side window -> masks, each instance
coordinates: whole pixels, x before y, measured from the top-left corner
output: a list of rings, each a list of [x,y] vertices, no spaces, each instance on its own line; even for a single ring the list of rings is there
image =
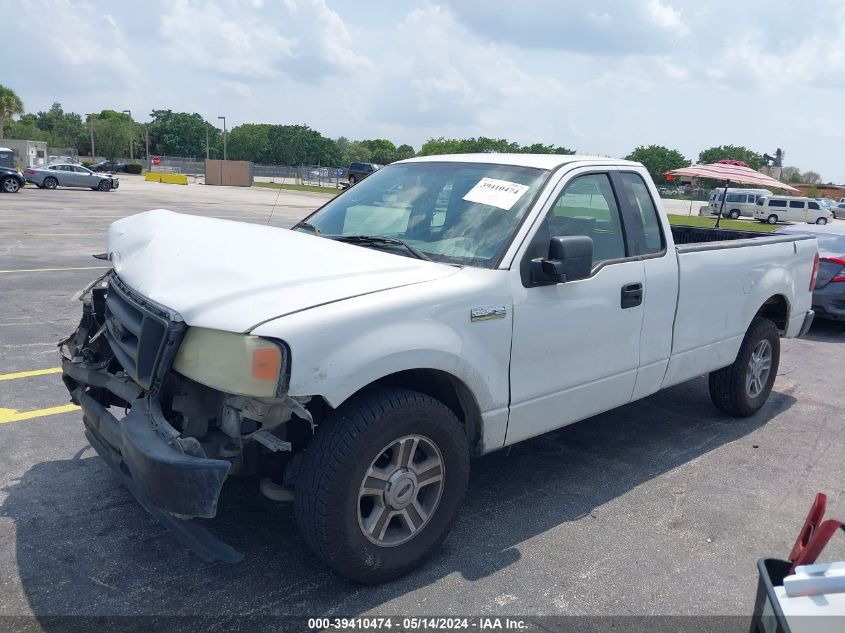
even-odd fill
[[[789,207],[791,208],[804,209],[805,205],[805,201],[796,201],[794,200],[789,202]]]
[[[641,242],[638,246],[636,253],[642,255],[659,253],[664,250],[665,245],[658,213],[646,184],[638,173],[622,172],[620,176],[625,188],[629,203],[636,213],[635,224],[628,232],[629,239],[643,236],[636,240]]]
[[[544,222],[548,233],[541,229],[540,235],[557,236],[589,236],[593,242],[593,266],[604,261],[626,257],[626,250],[619,211],[609,178],[606,174],[590,174],[578,177],[569,183],[554,203]]]
[[[820,210],[820,208],[819,203],[811,201],[808,204],[810,209],[816,210]]]
[[[726,200],[727,203],[737,203],[741,201],[745,202],[744,201],[745,197],[738,194],[732,193],[727,195]],[[739,199],[742,198],[742,200]]]
[[[768,206],[771,207],[780,207],[784,208],[788,205],[787,204],[785,200],[769,200]]]

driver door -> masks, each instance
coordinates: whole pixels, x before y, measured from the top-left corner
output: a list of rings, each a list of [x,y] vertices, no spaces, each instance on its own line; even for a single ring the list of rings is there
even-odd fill
[[[511,363],[511,406],[505,444],[517,442],[627,403],[632,399],[639,362],[645,277],[643,260],[629,256],[618,199],[608,171],[581,170],[569,177],[558,187],[521,259],[520,270],[513,270],[514,318]],[[564,235],[587,235],[593,240],[593,264],[590,278],[575,281],[532,287],[526,285],[525,262],[536,257],[547,257],[550,237]]]

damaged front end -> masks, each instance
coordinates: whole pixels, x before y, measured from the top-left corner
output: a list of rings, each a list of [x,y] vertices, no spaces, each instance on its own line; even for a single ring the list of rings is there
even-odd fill
[[[285,460],[274,460],[276,474],[282,471],[291,450],[287,427],[295,411],[306,425],[312,421],[301,403],[276,392],[264,397],[228,392],[196,381],[204,375],[189,377],[173,369],[178,355],[186,371],[207,371],[207,363],[193,363],[179,348],[192,348],[185,342],[189,329],[180,315],[134,292],[112,270],[82,292],[83,317],[76,331],[60,344],[64,382],[74,403],[82,408],[86,437],[102,458],[113,468],[144,508],[184,540],[202,559],[236,562],[243,557],[190,519],[215,517],[222,485],[230,474],[256,474],[268,456],[285,454]],[[112,413],[114,407],[126,412],[121,420]],[[203,354],[211,351],[195,345]],[[224,356],[221,367],[230,361]]]

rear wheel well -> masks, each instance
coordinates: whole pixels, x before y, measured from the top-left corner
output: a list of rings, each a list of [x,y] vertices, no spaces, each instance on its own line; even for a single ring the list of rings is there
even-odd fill
[[[767,299],[755,316],[769,319],[774,322],[781,334],[785,334],[788,326],[789,308],[786,298],[782,295],[775,295]]]
[[[415,369],[394,373],[379,379],[363,388],[370,389],[376,387],[400,387],[420,392],[435,398],[447,406],[464,425],[470,450],[475,454],[480,452],[482,440],[482,422],[480,409],[471,391],[460,379],[446,372],[432,369]]]

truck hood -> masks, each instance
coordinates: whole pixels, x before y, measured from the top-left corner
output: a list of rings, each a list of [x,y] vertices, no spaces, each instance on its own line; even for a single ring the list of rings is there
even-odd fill
[[[180,314],[188,325],[240,332],[248,332],[265,321],[303,310],[353,297],[408,285],[428,282],[456,273],[459,269],[453,266],[411,258],[275,227],[180,214],[160,209],[127,217],[112,224],[108,231],[108,250],[115,269],[122,280],[140,294]]]

